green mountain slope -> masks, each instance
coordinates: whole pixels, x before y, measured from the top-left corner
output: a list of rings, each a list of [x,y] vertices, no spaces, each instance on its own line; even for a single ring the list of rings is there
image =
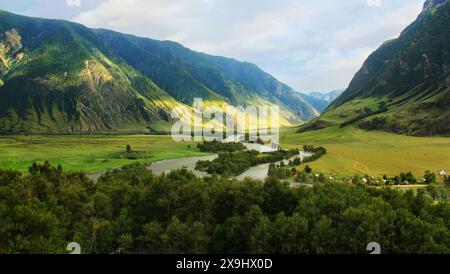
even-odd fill
[[[382,130],[411,135],[425,135],[450,134],[450,2],[446,0],[430,0],[425,3],[423,12],[419,16],[416,21],[403,31],[399,38],[385,43],[366,60],[363,66],[355,76],[348,88],[327,110],[322,116],[311,123],[308,128],[321,128],[331,125],[339,125],[343,126],[356,125],[363,129],[374,130]]]
[[[242,105],[250,103],[257,104],[275,104],[295,115],[287,118],[297,123],[299,118],[304,121],[309,120],[317,116],[316,112],[304,99],[300,94],[263,71],[253,64],[244,62],[240,62],[233,59],[209,55],[192,51],[177,43],[166,41],[160,41],[123,34],[107,30],[96,30],[96,32],[116,54],[125,60],[136,69],[153,80],[160,86],[180,102],[191,104],[195,97],[210,100],[223,100],[233,105]]]
[[[0,12],[0,32],[2,36],[0,48],[3,52],[2,80],[3,84],[0,90],[0,132],[5,133],[48,133],[83,132],[135,129],[142,129],[150,121],[168,117],[172,106],[178,104],[175,100],[151,81],[129,66],[109,50],[93,32],[81,25],[60,21],[29,18]]]
[[[235,104],[264,103],[279,104],[282,108],[285,121],[295,123],[315,117],[314,109],[305,102],[301,96],[293,95],[294,91],[253,65],[229,59],[193,52],[173,42],[161,42],[103,30],[93,30],[72,22],[32,18],[0,11],[0,134],[27,133],[71,133],[113,131],[141,131],[154,125],[169,124],[171,112],[174,106],[190,104],[194,98]]]

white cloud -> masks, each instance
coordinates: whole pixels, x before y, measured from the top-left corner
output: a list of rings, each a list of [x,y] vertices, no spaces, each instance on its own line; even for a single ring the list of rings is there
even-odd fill
[[[397,36],[419,13],[423,0],[398,0],[382,1],[379,7],[367,5],[367,0],[305,0],[301,1],[291,0],[151,0],[103,0],[100,4],[75,16],[74,19],[91,27],[107,28],[162,40],[175,40],[193,49],[253,62],[298,90],[318,90],[325,91],[346,86],[367,56],[385,40]]]

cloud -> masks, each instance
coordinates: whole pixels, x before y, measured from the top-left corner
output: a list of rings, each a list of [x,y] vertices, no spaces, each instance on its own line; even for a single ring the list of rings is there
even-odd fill
[[[38,17],[57,19],[70,19],[72,18],[81,12],[94,9],[98,4],[105,0],[22,0],[18,1],[4,0],[0,0],[0,7],[10,11],[26,15]]]
[[[396,0],[382,1],[380,6],[368,5],[367,0],[306,0],[302,1],[290,0],[245,0],[102,0],[95,7],[82,11],[72,19],[92,27],[107,28],[162,40],[175,40],[194,50],[231,57],[255,63],[281,80],[299,90],[314,90],[325,91],[345,87],[370,53],[386,40],[397,36],[419,13],[424,0]]]

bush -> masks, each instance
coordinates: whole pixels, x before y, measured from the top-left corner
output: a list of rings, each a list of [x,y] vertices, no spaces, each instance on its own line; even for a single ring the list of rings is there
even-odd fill
[[[273,177],[279,179],[285,179],[291,177],[292,172],[293,174],[293,169],[282,167],[278,167],[274,164],[272,163],[269,167],[268,176]]]
[[[311,174],[312,172],[312,168],[311,168],[307,165],[306,165],[304,170],[307,174]]]
[[[436,183],[436,178],[437,180],[436,174],[430,171],[426,171],[424,177],[424,183],[428,184],[432,184]]]

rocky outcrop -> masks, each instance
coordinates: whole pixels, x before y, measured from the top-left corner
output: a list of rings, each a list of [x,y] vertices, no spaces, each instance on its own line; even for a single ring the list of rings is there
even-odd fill
[[[0,35],[0,76],[3,76],[8,73],[11,68],[12,67],[22,60],[24,56],[24,52],[22,51],[23,47],[21,42],[22,38],[16,29],[12,29]]]

